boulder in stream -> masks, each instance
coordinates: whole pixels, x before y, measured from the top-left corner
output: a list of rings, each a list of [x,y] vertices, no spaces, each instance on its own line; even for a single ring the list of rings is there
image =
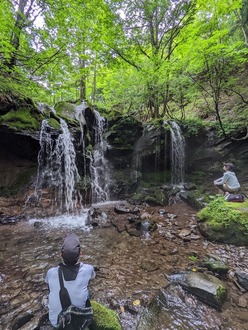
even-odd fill
[[[176,329],[195,329],[199,330],[214,329],[231,329],[219,317],[219,312],[203,303],[193,295],[186,291],[179,285],[171,284],[168,285],[155,296],[144,310],[141,315],[137,325],[136,330],[145,330]]]
[[[220,310],[222,305],[226,298],[227,290],[225,284],[220,280],[216,277],[208,274],[197,272],[185,271],[170,275],[169,279],[172,283],[179,284],[185,289],[198,297],[203,302]]]

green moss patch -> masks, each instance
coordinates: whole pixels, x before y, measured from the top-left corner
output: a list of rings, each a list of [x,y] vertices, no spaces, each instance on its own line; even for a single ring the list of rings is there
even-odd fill
[[[94,320],[92,326],[91,324],[91,329],[94,330],[120,330],[122,329],[116,313],[105,306],[95,301],[91,301],[94,313]]]
[[[207,206],[197,213],[197,216],[199,220],[199,226],[204,236],[211,240],[231,244],[248,246],[248,200],[242,203],[233,202],[229,202],[225,201],[223,197],[218,197],[218,198],[209,203]]]
[[[55,129],[59,130],[60,128],[60,122],[57,120],[53,118],[49,118],[47,121],[49,125]]]
[[[4,124],[13,129],[20,130],[20,131],[27,130],[35,131],[39,129],[42,118],[41,116],[32,114],[30,110],[27,106],[27,108],[21,108],[15,111],[13,110],[2,116],[1,115],[0,122],[2,124]]]

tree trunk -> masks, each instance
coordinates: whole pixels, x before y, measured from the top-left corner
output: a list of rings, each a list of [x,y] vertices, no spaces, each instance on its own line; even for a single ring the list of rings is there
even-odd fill
[[[19,49],[20,45],[20,39],[21,33],[25,25],[25,21],[27,20],[27,16],[25,15],[24,10],[27,4],[28,0],[20,0],[19,3],[16,19],[11,36],[10,42],[14,49],[11,54],[11,56],[7,63],[6,63],[11,72],[16,65],[17,59],[17,53]]]
[[[79,66],[80,64],[80,69],[82,72],[80,80],[80,93],[79,97],[81,102],[85,100],[86,100],[86,83],[85,66],[85,61],[81,59],[80,58],[79,64],[80,62]]]

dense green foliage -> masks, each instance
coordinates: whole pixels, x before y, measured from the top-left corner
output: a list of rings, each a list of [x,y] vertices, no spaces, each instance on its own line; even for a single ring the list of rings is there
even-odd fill
[[[172,119],[199,118],[217,121],[221,133],[225,135],[229,133],[228,123],[223,122],[224,112],[229,112],[242,122],[247,119],[247,105],[248,99],[245,72],[247,60],[247,4],[245,0],[178,0],[174,1],[166,0],[73,0],[61,1],[39,0],[30,1],[26,0],[1,0],[0,5],[0,92],[4,93],[8,91],[53,105],[59,101],[78,101],[86,100],[111,116],[116,115],[131,114],[144,121],[159,118]]]

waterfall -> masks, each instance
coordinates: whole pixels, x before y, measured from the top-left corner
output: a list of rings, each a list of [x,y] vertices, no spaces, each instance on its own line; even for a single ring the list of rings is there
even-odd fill
[[[55,200],[55,205],[60,211],[73,212],[81,205],[81,198],[80,193],[76,190],[76,185],[80,178],[76,164],[76,154],[72,140],[72,138],[66,123],[63,119],[60,119],[61,132],[55,140],[53,136],[53,131],[46,120],[42,122],[40,134],[40,151],[38,157],[38,167],[36,189],[36,195],[41,199],[41,189],[45,187],[54,188]]]
[[[84,168],[83,174],[85,178],[87,175],[87,160],[86,162],[87,156],[87,150],[85,144],[85,131],[84,127],[86,126],[86,120],[85,122],[84,112],[87,107],[87,104],[84,100],[80,105],[76,105],[74,108],[75,112],[75,117],[78,121],[80,126],[81,134],[81,140],[80,142],[82,147],[82,151]]]
[[[91,176],[92,199],[92,203],[104,202],[109,200],[109,195],[110,173],[110,168],[109,163],[105,157],[105,153],[108,147],[107,142],[103,137],[104,127],[105,123],[105,119],[95,110],[94,112],[95,116],[94,135],[95,144],[93,148],[90,168]]]
[[[179,186],[183,186],[184,182],[185,166],[185,140],[182,134],[181,130],[179,126],[176,122],[170,122],[171,145],[171,180],[173,185]]]

